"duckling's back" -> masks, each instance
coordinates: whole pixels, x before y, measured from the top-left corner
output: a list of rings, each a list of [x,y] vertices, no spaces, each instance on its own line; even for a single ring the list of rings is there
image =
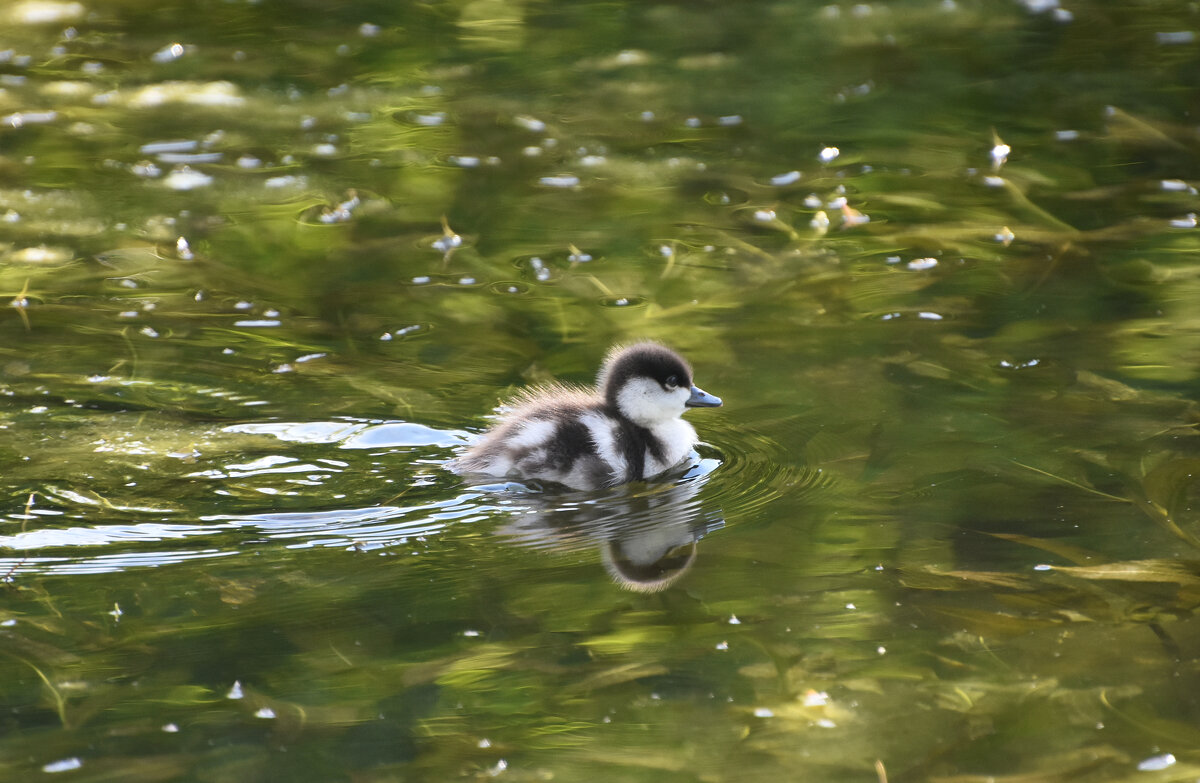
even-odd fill
[[[592,489],[624,481],[624,464],[616,444],[617,435],[612,418],[605,414],[603,401],[595,395],[573,387],[553,386],[527,391],[517,398],[515,408],[503,416],[502,422],[450,465],[458,473],[476,473],[499,477],[508,476],[557,482],[578,489]]]

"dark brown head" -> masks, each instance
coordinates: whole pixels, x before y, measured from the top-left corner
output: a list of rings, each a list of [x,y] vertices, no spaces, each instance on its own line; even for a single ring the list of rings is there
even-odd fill
[[[598,376],[597,385],[607,404],[638,424],[648,427],[680,416],[686,407],[714,407],[722,405],[722,401],[693,385],[691,368],[683,358],[669,348],[654,342],[643,342],[613,349],[607,357]]]

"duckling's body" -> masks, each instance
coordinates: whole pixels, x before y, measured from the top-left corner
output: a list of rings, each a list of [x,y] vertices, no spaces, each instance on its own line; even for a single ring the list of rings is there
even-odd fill
[[[698,441],[693,426],[680,418],[687,407],[719,407],[722,401],[693,385],[690,366],[677,354],[659,343],[646,342],[612,350],[604,362],[594,390],[557,385],[524,391],[497,425],[450,466],[457,472],[553,481],[577,489],[590,489],[653,477],[684,460]]]

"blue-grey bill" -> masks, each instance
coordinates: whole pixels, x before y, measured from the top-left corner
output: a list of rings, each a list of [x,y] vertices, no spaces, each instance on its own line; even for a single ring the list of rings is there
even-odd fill
[[[708,393],[696,386],[692,386],[690,399],[686,402],[686,407],[718,407],[722,405],[722,399],[716,396]]]

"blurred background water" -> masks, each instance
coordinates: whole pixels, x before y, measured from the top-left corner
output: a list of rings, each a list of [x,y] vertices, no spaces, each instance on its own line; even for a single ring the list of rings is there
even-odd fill
[[[1194,2],[916,0],[872,3],[465,0],[406,2],[19,0],[0,7],[0,360],[0,779],[95,781],[436,781],[456,779],[662,781],[1191,781],[1200,779],[1198,446],[1200,347],[1200,10]],[[694,461],[658,481],[594,493],[462,480],[443,466],[516,388],[553,379],[587,384],[610,344],[644,337],[676,346],[726,407],[688,414],[705,442]]]

